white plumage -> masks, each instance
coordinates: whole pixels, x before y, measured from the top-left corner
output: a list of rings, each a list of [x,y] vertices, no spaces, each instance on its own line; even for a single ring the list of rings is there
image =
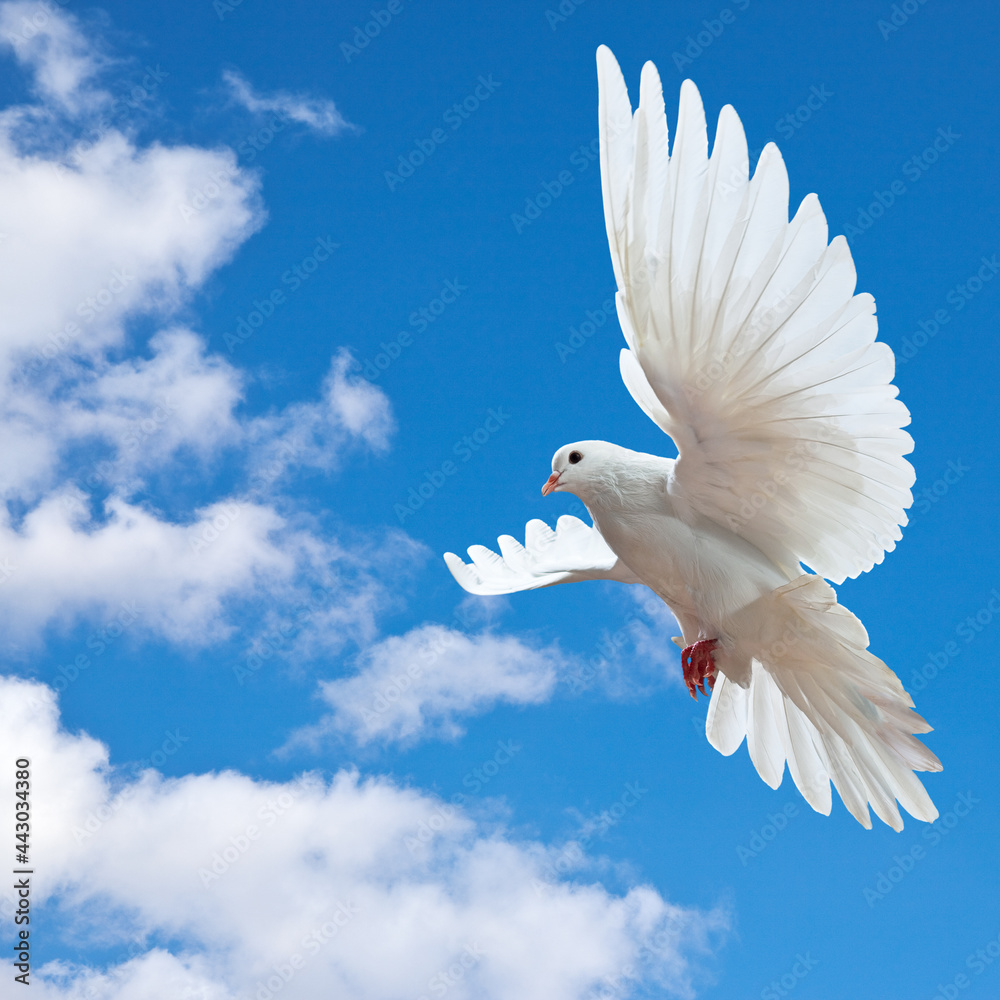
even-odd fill
[[[844,237],[827,244],[827,224],[815,194],[806,197],[789,223],[787,170],[774,143],[766,146],[750,179],[745,135],[734,109],[722,108],[711,158],[701,98],[692,82],[684,81],[671,155],[660,80],[651,62],[642,69],[639,106],[633,114],[620,69],[607,47],[597,50],[602,183],[619,318],[628,346],[621,354],[621,377],[637,403],[677,444],[677,461],[594,440],[567,445],[556,452],[547,489],[570,490],[585,502],[595,526],[562,516],[554,533],[539,521],[528,522],[525,547],[506,535],[499,539],[502,558],[481,546],[470,547],[471,565],[450,553],[444,557],[459,583],[472,593],[498,594],[590,578],[646,583],[671,607],[688,644],[715,638],[716,678],[707,719],[708,740],[729,755],[745,740],[761,778],[777,788],[787,760],[792,779],[815,810],[830,813],[830,779],[855,818],[870,828],[868,803],[885,823],[901,830],[897,801],[916,818],[932,821],[938,814],[914,772],[940,770],[938,759],[911,734],[929,732],[895,674],[867,650],[869,638],[859,620],[839,604],[825,577],[837,583],[870,569],[895,547],[913,495],[908,412],[895,396],[893,352],[877,341],[874,299],[854,292],[857,275]]]

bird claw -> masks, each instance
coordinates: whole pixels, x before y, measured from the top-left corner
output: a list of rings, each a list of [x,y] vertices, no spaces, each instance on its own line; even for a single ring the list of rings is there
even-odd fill
[[[708,682],[709,691],[713,690],[716,677],[716,668],[713,657],[713,652],[718,643],[714,638],[709,640],[700,640],[683,649],[681,657],[685,683],[692,697],[697,701],[697,690],[707,696],[709,692],[705,688],[705,682]]]

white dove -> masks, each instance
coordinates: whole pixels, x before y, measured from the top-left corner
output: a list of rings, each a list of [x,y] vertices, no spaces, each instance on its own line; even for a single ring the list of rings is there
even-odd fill
[[[639,107],[633,114],[620,68],[607,47],[597,49],[602,187],[620,322],[628,347],[621,352],[621,376],[637,404],[677,445],[677,460],[632,451],[603,441],[581,441],[558,449],[542,492],[571,491],[585,503],[594,525],[560,516],[555,533],[537,519],[527,523],[525,547],[506,534],[498,539],[502,557],[481,546],[470,546],[471,565],[449,552],[444,558],[460,586],[475,594],[503,594],[565,582],[597,579],[646,584],[670,607],[683,631],[682,665],[690,692],[713,686],[705,727],[709,742],[724,755],[732,755],[746,737],[751,760],[768,786],[780,785],[786,759],[793,780],[815,811],[830,814],[832,780],[850,813],[871,829],[868,802],[885,823],[902,830],[896,799],[915,818],[932,822],[939,814],[913,771],[940,771],[939,759],[911,734],[931,731],[894,673],[869,651],[866,629],[837,599],[831,585],[870,569],[900,540],[914,480],[907,410],[896,398],[893,352],[878,341],[874,299],[854,292],[857,274],[844,236],[827,243],[827,223],[816,195],[809,194],[788,222],[788,179],[779,150],[770,142],[749,180],[747,143],[739,118],[729,105],[721,110],[711,158],[701,97],[691,81],[684,83],[671,155],[660,78],[651,62],[642,67]]]

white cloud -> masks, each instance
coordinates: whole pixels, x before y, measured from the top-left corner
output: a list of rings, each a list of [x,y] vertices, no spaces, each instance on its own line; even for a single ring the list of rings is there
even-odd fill
[[[257,203],[258,179],[238,168],[232,151],[157,146],[140,149],[114,130],[88,149],[77,148],[76,165],[19,152],[9,135],[0,135],[0,211],[6,237],[1,248],[0,297],[6,305],[0,321],[0,371],[6,370],[15,356],[22,362],[21,378],[40,379],[63,357],[90,357],[123,341],[125,320],[140,314],[165,314],[178,306],[263,223],[264,215]]]
[[[20,458],[0,468],[0,496],[28,500],[53,487],[60,475],[70,474],[85,489],[115,488],[125,491],[140,484],[143,473],[161,471],[170,461],[186,460],[196,456],[203,464],[224,449],[239,449],[246,464],[250,493],[255,499],[270,496],[286,469],[302,466],[334,471],[343,455],[356,444],[380,453],[387,450],[394,427],[391,406],[383,391],[352,373],[351,355],[342,350],[333,357],[318,400],[297,402],[261,417],[238,417],[234,411],[242,401],[247,377],[220,354],[208,353],[202,337],[178,326],[155,333],[148,342],[149,354],[111,363],[101,355],[87,365],[66,359],[37,384],[20,378],[0,398],[0,422],[17,430],[15,443]],[[85,446],[102,451],[102,458],[85,455],[73,463],[66,455]]]
[[[322,135],[332,136],[355,127],[344,119],[332,100],[310,98],[304,95],[296,95],[285,92],[277,92],[269,96],[258,94],[241,74],[232,70],[223,72],[223,77],[235,101],[253,113],[272,113],[304,125]]]
[[[485,633],[473,636],[444,626],[428,624],[400,636],[389,637],[363,651],[355,676],[321,683],[321,696],[335,711],[311,729],[301,731],[295,739],[311,742],[332,731],[349,734],[359,743],[374,741],[412,741],[434,735],[452,738],[462,734],[459,717],[484,713],[498,703],[537,704],[549,700],[566,660],[555,647],[537,649],[514,637]]]
[[[219,355],[206,354],[204,341],[187,329],[175,328],[157,332],[149,341],[150,356],[127,359],[104,368],[92,382],[80,380],[76,393],[78,402],[71,429],[77,435],[99,434],[116,443],[134,461],[150,464],[163,462],[183,445],[204,456],[212,453],[220,444],[237,442],[241,432],[232,411],[242,397],[243,376]]]
[[[204,459],[223,444],[236,444],[242,433],[232,411],[242,396],[243,376],[221,358],[205,354],[203,340],[185,329],[176,328],[156,333],[149,341],[150,356],[111,362],[99,354],[89,363],[66,357],[33,380],[21,376],[0,391],[0,426],[8,428],[17,457],[0,468],[0,498],[16,497],[29,503],[58,484],[61,476],[70,475],[87,488],[111,488],[127,482],[135,473],[162,465],[181,449]],[[88,447],[103,457],[84,456],[67,468],[67,452]]]
[[[40,684],[0,679],[0,759],[30,758],[33,776],[33,906],[61,908],[58,926],[76,944],[98,943],[120,957],[103,973],[57,962],[33,972],[45,1000],[176,1000],[180,997],[372,998],[435,996],[444,984],[453,1000],[490,996],[500,1000],[572,1000],[615,987],[611,995],[628,996],[640,983],[671,995],[692,996],[693,960],[726,926],[725,915],[672,905],[650,886],[638,885],[619,895],[578,875],[575,883],[549,879],[556,848],[512,839],[501,829],[483,827],[464,808],[389,782],[343,770],[328,783],[314,776],[290,783],[265,783],[231,771],[166,780],[152,770],[124,783],[108,765],[107,749],[84,734],[71,735],[60,727],[53,692]],[[12,802],[14,776],[8,767],[0,780],[0,794]],[[8,887],[0,904],[6,918],[15,902]],[[9,960],[0,961],[3,977],[14,974]]]
[[[386,451],[395,428],[391,405],[383,391],[351,371],[356,366],[348,351],[342,349],[332,358],[330,370],[324,380],[319,401],[293,403],[283,410],[249,421],[245,433],[252,448],[250,483],[255,490],[267,494],[289,469],[301,466],[333,471],[350,444],[361,443],[379,454]]]
[[[0,469],[0,495],[30,498],[54,485],[60,475],[71,474],[85,489],[126,489],[141,473],[160,469],[183,449],[185,458],[206,461],[221,447],[237,445],[245,432],[232,412],[242,398],[244,377],[223,358],[207,354],[202,339],[183,327],[160,331],[149,340],[149,357],[135,357],[112,363],[99,356],[87,365],[66,359],[39,384],[22,379],[10,386],[0,405],[0,420],[18,427],[22,451],[32,459]],[[71,463],[66,453],[88,447],[104,454],[99,460],[85,456]]]
[[[388,400],[380,390],[351,375],[349,355],[335,356],[318,400],[299,402],[263,417],[237,416],[248,378],[190,330],[170,323],[172,315],[264,221],[257,175],[242,170],[231,150],[139,144],[93,114],[104,98],[92,82],[114,64],[81,32],[74,17],[50,3],[0,3],[0,35],[34,77],[38,104],[0,111],[0,302],[0,433],[7,444],[0,480],[0,583],[5,591],[0,617],[8,641],[16,645],[51,622],[70,625],[83,616],[116,617],[125,601],[140,605],[137,628],[187,643],[212,641],[231,632],[229,612],[236,603],[268,593],[277,618],[300,605],[309,582],[333,579],[335,592],[310,618],[308,633],[329,648],[334,641],[371,634],[373,615],[386,596],[370,572],[382,542],[339,545],[289,509],[277,488],[288,464],[334,470],[342,453],[355,444],[384,452],[394,425]],[[184,482],[208,479],[223,456],[249,481],[228,498],[201,499],[169,517],[136,497],[155,478],[182,471]],[[140,317],[163,321],[166,327],[139,344],[130,342],[130,322]],[[304,103],[322,129],[333,105]],[[390,545],[404,561],[413,554]]]
[[[324,536],[299,513],[278,514],[280,478],[289,464],[331,468],[353,441],[381,443],[392,419],[382,393],[368,403],[368,418],[344,427],[335,404],[340,391],[353,392],[336,358],[321,402],[296,404],[271,418],[237,420],[231,411],[240,394],[240,377],[224,360],[203,354],[201,341],[186,331],[176,330],[155,337],[153,358],[120,362],[77,384],[75,394],[59,399],[27,394],[10,400],[5,427],[20,426],[16,444],[21,457],[6,470],[7,495],[31,497],[26,514],[15,520],[7,508],[0,509],[0,586],[5,584],[0,619],[6,638],[24,641],[51,621],[70,625],[80,617],[116,615],[123,602],[139,602],[138,631],[157,633],[185,643],[206,643],[229,635],[228,604],[266,593],[270,599],[261,632],[277,626],[303,602],[303,588],[324,580],[324,601],[311,611],[306,635],[327,652],[348,640],[372,637],[375,614],[388,600],[375,572],[391,558],[397,579],[423,552],[401,534],[343,544]],[[209,458],[223,444],[238,449],[246,464],[246,489],[172,521],[128,495],[151,474],[162,474],[174,463]],[[71,461],[73,444],[94,439],[109,447],[105,458]],[[59,471],[72,473],[73,484],[56,482]]]
[[[324,388],[326,402],[337,421],[345,427],[351,434],[364,440],[375,450],[383,451],[387,449],[394,424],[388,399],[380,389],[361,377],[351,377],[349,373],[354,363],[348,352],[342,351],[335,357]]]
[[[123,607],[136,608],[137,631],[152,631],[185,642],[204,642],[224,636],[228,630],[220,621],[223,601],[229,596],[249,594],[265,581],[275,586],[291,578],[297,567],[295,559],[279,537],[283,521],[271,508],[220,501],[199,512],[191,525],[169,523],[140,506],[113,495],[106,503],[106,520],[96,523],[76,493],[51,494],[27,514],[16,531],[8,524],[0,525],[0,549],[8,563],[10,575],[5,587],[2,618],[6,635],[23,638],[53,620],[69,625],[80,615],[116,616]]]
[[[65,11],[59,11],[53,3],[43,3],[36,0],[15,0],[0,4],[0,43],[12,49],[17,60],[34,73],[36,93],[44,99],[55,102],[69,112],[75,113],[102,100],[104,96],[88,87],[89,82],[103,66],[104,60],[78,30],[75,19]]]
[[[596,643],[578,656],[563,678],[572,694],[597,687],[612,698],[631,700],[645,697],[667,685],[681,686],[683,682],[680,664],[680,649],[668,638],[681,631],[671,611],[653,592],[642,586],[630,586],[616,591],[623,604],[618,602],[618,614],[610,616]]]

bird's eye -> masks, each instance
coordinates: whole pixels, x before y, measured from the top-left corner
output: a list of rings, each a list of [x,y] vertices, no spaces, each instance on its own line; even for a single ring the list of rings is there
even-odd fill
[[[570,464],[576,464],[580,462],[583,458],[582,454],[578,451],[572,451],[569,456],[569,460]]]

